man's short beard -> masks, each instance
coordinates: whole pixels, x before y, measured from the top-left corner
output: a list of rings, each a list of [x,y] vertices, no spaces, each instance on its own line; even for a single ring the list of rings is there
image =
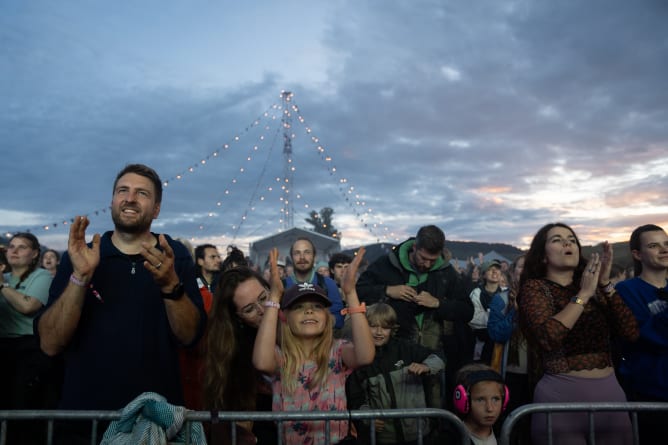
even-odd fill
[[[145,223],[142,219],[137,223],[130,225],[126,224],[121,221],[119,217],[112,212],[112,220],[114,224],[116,230],[123,233],[134,234],[140,234],[145,232],[150,229],[151,225],[151,221]]]

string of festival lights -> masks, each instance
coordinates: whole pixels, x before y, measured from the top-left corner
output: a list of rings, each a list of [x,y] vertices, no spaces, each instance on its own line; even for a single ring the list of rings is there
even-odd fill
[[[332,161],[332,157],[328,155],[316,136],[311,135],[312,131],[306,124],[304,118],[299,112],[299,107],[294,103],[282,110],[286,118],[282,120],[284,130],[291,131],[290,125],[291,121],[291,110],[297,113],[297,118],[304,128],[305,134],[309,135],[312,143],[316,149],[327,172],[331,177],[335,177],[338,171],[335,166],[331,165]],[[373,230],[382,226],[382,222],[373,224],[369,226],[364,217],[355,206],[361,207],[365,207],[366,203],[362,201],[359,194],[354,195],[355,203],[351,202],[350,195],[354,193],[355,187],[350,185],[346,191],[341,184],[348,184],[348,178],[342,177],[337,179],[338,187],[343,199],[355,214],[362,225],[369,230],[372,235],[378,239],[381,239]],[[307,210],[313,207],[304,198],[303,193],[295,193],[293,198],[290,196],[291,190],[291,185],[287,177],[274,179],[276,182],[280,182],[283,195],[279,199],[283,201],[291,199],[298,201],[303,201],[303,207]],[[232,241],[234,241],[243,223],[248,218],[248,212],[255,210],[254,204],[252,198],[243,214],[239,223],[232,227],[236,230]],[[288,158],[287,162],[294,172],[297,168],[292,158]],[[284,205],[281,211],[283,214],[279,223],[283,223],[283,220],[287,218]],[[366,209],[365,213],[369,216],[373,216],[371,209]],[[286,102],[291,101],[293,95],[289,92]],[[289,136],[292,140],[296,137],[295,133],[291,133]],[[387,232],[381,237],[386,240],[388,239]],[[319,216],[316,211],[313,216],[317,219]],[[266,189],[272,191],[273,187],[271,185]],[[386,226],[384,231],[388,232]]]
[[[328,154],[317,136],[311,134],[312,130],[306,123],[305,119],[301,114],[297,105],[293,102],[292,109],[297,115],[298,122],[304,127],[304,131],[310,135],[312,144],[319,154],[325,168],[329,175],[337,180],[338,185],[338,189],[347,205],[349,206],[360,222],[369,232],[373,236],[378,239],[388,239],[388,233],[389,229],[385,226],[382,221],[369,225],[363,215],[366,214],[368,218],[372,217],[373,210],[366,207],[366,201],[364,201],[359,193],[355,193],[356,187],[349,182],[348,178],[338,175],[338,170],[333,162],[333,158]],[[374,231],[382,227],[384,232],[381,237]],[[361,213],[359,208],[365,209]]]
[[[331,156],[309,127],[290,93],[285,107],[276,103],[267,108],[263,113],[227,142],[198,161],[181,169],[175,174],[163,180],[163,187],[173,187],[210,164],[214,160],[223,158],[222,154],[241,144],[243,139],[257,129],[261,129],[263,133],[258,137],[256,143],[247,146],[249,151],[245,158],[245,164],[237,168],[238,175],[230,179],[221,196],[215,202],[216,210],[206,211],[206,218],[219,219],[226,199],[234,193],[239,181],[239,175],[247,174],[256,166],[259,155],[267,144],[266,156],[249,200],[237,223],[231,225],[233,243],[238,236],[242,226],[249,218],[250,214],[256,211],[258,202],[268,202],[271,195],[279,189],[282,193],[277,199],[281,205],[280,216],[276,222],[280,226],[286,219],[287,200],[295,200],[306,210],[313,208],[302,193],[293,190],[285,175],[272,178],[270,183],[265,182],[268,163],[276,145],[276,140],[282,129],[286,131],[293,128],[282,128],[291,119],[280,119],[277,113],[291,118],[293,112],[303,131],[310,139],[310,143],[317,152],[325,170],[336,183],[341,197],[357,218],[360,223],[376,239],[388,240],[388,228],[381,222],[371,222],[374,214],[347,178],[340,175]],[[74,221],[73,217],[34,227],[24,230],[30,232],[40,230],[48,231],[66,227]],[[208,222],[198,225],[199,236],[222,226]],[[109,206],[90,211],[86,216],[96,217],[107,213]],[[294,173],[297,169],[293,159],[288,159],[289,167]],[[296,136],[293,131],[289,136],[293,140]],[[224,240],[226,234],[216,235]],[[378,234],[377,229],[382,229],[384,233]],[[269,133],[273,133],[273,137],[269,137]],[[314,212],[317,219],[318,213]]]
[[[269,139],[267,134],[261,134],[258,138],[258,143],[249,146],[248,152],[245,157],[245,162],[250,165],[237,168],[238,175],[231,178],[225,188],[222,194],[216,201],[215,205],[217,209],[207,213],[207,218],[212,218],[219,219],[223,208],[225,199],[233,195],[235,191],[234,188],[240,183],[239,175],[244,175],[251,171],[258,157],[253,154],[259,154],[263,146],[262,143]],[[248,213],[255,210],[256,196],[258,201],[265,201],[266,197],[264,194],[257,197],[258,192],[265,177],[269,160],[275,146],[276,138],[279,129],[275,129],[271,144],[266,156],[251,197],[241,217],[241,221],[237,224],[233,224],[230,228],[234,233],[232,238],[232,242],[235,240],[241,227],[248,217]],[[200,224],[198,228],[201,237],[208,227],[214,227],[214,224]],[[273,185],[268,185],[264,191],[271,194],[274,190]],[[272,115],[265,113],[264,117],[272,120],[276,120],[276,114]],[[263,127],[265,132],[269,132],[271,128],[270,124]],[[277,183],[281,178],[276,178]],[[224,233],[221,238],[225,237]]]
[[[269,115],[270,110],[279,107],[276,103],[269,107],[257,118],[250,124],[245,127],[243,131],[232,137],[231,141],[223,144],[221,149],[217,149],[202,158],[197,162],[179,170],[179,172],[163,181],[163,187],[167,187],[178,181],[184,180],[188,175],[196,173],[199,168],[206,166],[209,161],[216,158],[219,158],[221,150],[224,151],[229,149],[240,140],[242,136],[248,133],[255,127],[259,125],[263,116]],[[23,231],[28,232],[36,232],[39,230],[48,231],[60,228],[65,228],[70,224],[74,222],[74,216],[62,219],[60,222],[54,222],[25,228]],[[107,206],[93,210],[83,214],[88,217],[97,217],[106,213],[111,207]],[[13,232],[5,232],[5,237],[10,237],[15,233],[22,231],[20,230]]]

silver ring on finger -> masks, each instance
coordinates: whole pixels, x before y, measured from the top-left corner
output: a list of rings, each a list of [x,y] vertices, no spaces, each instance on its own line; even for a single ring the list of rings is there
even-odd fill
[[[160,268],[162,264],[162,262],[159,262],[158,264],[154,266],[156,269],[160,269]]]

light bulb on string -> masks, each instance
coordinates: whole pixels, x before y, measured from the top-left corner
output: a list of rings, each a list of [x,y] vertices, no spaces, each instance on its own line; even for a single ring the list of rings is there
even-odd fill
[[[333,157],[325,153],[326,149],[320,142],[319,137],[313,134],[313,129],[306,122],[298,107],[293,101],[293,95],[289,96],[290,103],[285,107],[275,103],[265,111],[249,125],[241,128],[245,129],[232,137],[232,143],[238,143],[242,139],[242,135],[248,134],[256,127],[261,133],[263,128],[267,132],[273,128],[268,124],[263,124],[262,120],[266,119],[275,122],[282,115],[296,118],[295,121],[300,123],[300,127],[308,136],[326,163],[333,163]],[[163,187],[175,187],[170,179],[186,179],[183,172],[196,173],[196,167],[207,167],[212,163],[206,162],[212,158],[218,158],[221,150],[228,150],[232,148],[231,143],[224,143],[207,156],[202,157],[173,177],[163,181]],[[363,206],[367,204],[356,194],[355,201],[346,200],[350,206]],[[247,150],[260,153],[263,148],[257,144],[253,145],[249,144]],[[286,162],[290,165],[290,172],[297,172],[294,161],[291,156]],[[42,230],[52,230],[58,226],[54,223],[42,226]],[[224,188],[224,197],[230,197],[233,191],[231,188]],[[299,135],[297,131],[291,131],[288,137],[292,139],[297,139]],[[230,183],[236,187],[240,182],[240,178],[234,177]],[[335,176],[337,170],[334,166],[328,169],[330,176]],[[340,184],[348,184],[349,178],[337,178]],[[258,136],[258,141],[264,141],[268,138],[264,133]],[[247,163],[254,162],[254,157],[249,155],[245,157]],[[223,202],[219,200],[214,203],[217,208],[222,207]],[[297,128],[289,123],[284,128],[293,130]],[[287,194],[292,190],[282,186],[283,191]],[[303,208],[310,209],[310,204],[306,201]],[[239,171],[244,174],[247,170],[242,166]],[[261,202],[266,200],[265,195],[258,198]],[[297,193],[297,199],[303,200],[303,196]],[[280,110],[280,115],[269,110]],[[285,183],[290,183],[289,178],[285,178]],[[209,217],[213,217],[214,212],[209,212]],[[67,226],[67,220],[62,224]],[[285,198],[281,201],[289,202]],[[340,193],[345,193],[341,188]],[[273,191],[270,186],[269,191]],[[106,208],[101,211],[106,212]],[[369,210],[365,211],[370,214]],[[350,190],[347,194],[351,194]]]

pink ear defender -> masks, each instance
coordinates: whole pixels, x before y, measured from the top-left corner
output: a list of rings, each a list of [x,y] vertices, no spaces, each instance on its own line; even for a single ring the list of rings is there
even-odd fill
[[[466,386],[461,384],[456,386],[453,395],[453,402],[455,410],[462,414],[467,414],[470,409],[470,388],[477,383],[484,381],[495,381],[503,384],[504,388],[502,411],[505,411],[509,402],[509,390],[500,374],[491,370],[483,370],[479,371],[475,371],[466,376]]]

